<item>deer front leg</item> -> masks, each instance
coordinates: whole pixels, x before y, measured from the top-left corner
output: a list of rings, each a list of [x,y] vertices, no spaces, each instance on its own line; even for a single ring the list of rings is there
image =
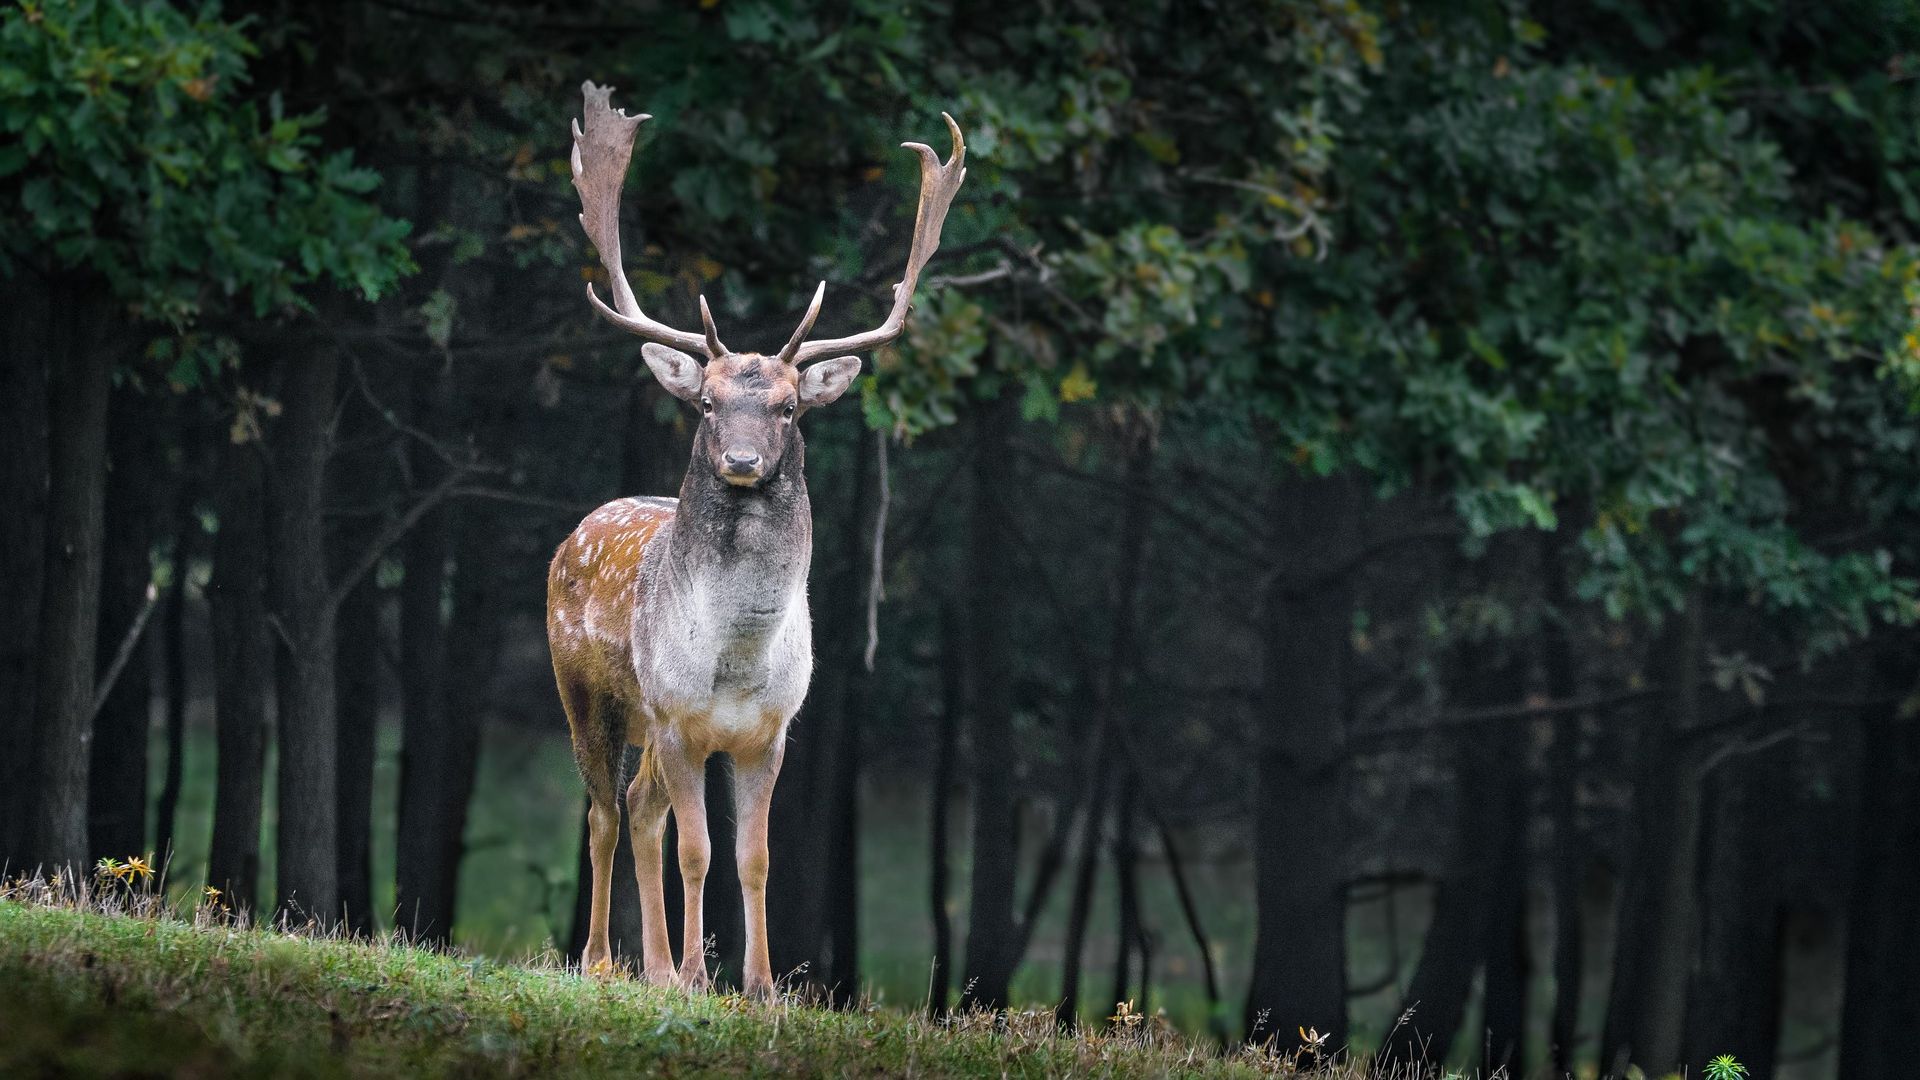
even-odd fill
[[[757,759],[737,758],[735,765],[736,863],[741,884],[745,922],[745,938],[743,991],[750,996],[771,997],[774,987],[770,966],[766,927],[766,885],[769,871],[768,822],[772,794],[784,756],[784,737],[771,746]]]
[[[703,920],[703,888],[710,861],[710,845],[705,804],[705,755],[675,747],[662,754],[661,765],[678,830],[678,850],[684,896],[683,945],[680,981],[687,989],[702,990],[708,987]]]
[[[644,978],[656,985],[671,985],[675,972],[667,928],[664,897],[662,848],[666,816],[671,803],[656,751],[648,748],[643,754],[640,767],[626,793],[629,828],[640,900]]]

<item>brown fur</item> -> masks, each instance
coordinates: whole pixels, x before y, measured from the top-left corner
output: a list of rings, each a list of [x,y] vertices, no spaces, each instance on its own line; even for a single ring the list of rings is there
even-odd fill
[[[570,728],[575,755],[592,798],[612,803],[623,749],[632,739],[627,717],[640,696],[632,665],[629,627],[639,564],[651,542],[676,511],[663,500],[624,499],[609,503],[588,516],[560,546],[549,566],[547,628],[553,664]],[[603,633],[588,633],[590,623]]]

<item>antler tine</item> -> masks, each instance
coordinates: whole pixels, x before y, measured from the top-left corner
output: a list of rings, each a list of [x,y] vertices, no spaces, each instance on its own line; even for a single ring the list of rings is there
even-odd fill
[[[780,361],[789,364],[794,363],[795,355],[815,324],[823,302],[826,283],[822,280],[817,287],[806,313],[788,343],[784,346],[779,354]]]
[[[819,294],[800,331],[781,355],[795,365],[834,354],[863,351],[885,345],[902,333],[919,275],[938,247],[944,218],[965,177],[965,143],[960,127],[948,113],[941,113],[953,139],[950,159],[943,165],[930,147],[919,143],[901,144],[921,157],[921,189],[913,238],[903,279],[894,288],[893,305],[885,321],[875,330],[842,338],[800,343],[812,324],[819,301]]]
[[[619,199],[639,125],[651,118],[647,113],[630,116],[610,106],[611,87],[600,87],[590,81],[583,83],[583,120],[573,120],[571,164],[573,181],[582,201],[580,221],[610,278],[615,308],[608,308],[589,283],[586,290],[593,307],[610,322],[647,340],[687,351],[704,350],[709,342],[718,345],[709,320],[706,337],[674,329],[647,316],[641,309],[622,268],[618,217]]]
[[[731,351],[720,340],[707,302],[703,293],[699,297],[699,306],[703,324],[705,339],[705,346],[711,359],[717,359]]]

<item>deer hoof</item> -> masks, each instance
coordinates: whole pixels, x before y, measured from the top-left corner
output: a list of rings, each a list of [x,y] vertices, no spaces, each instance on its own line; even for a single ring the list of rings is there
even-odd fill
[[[677,979],[675,971],[670,967],[651,967],[644,969],[641,977],[647,984],[664,987],[675,986]]]
[[[711,989],[711,980],[707,971],[703,968],[695,971],[682,970],[678,975],[676,981],[678,986],[689,993],[704,993]]]

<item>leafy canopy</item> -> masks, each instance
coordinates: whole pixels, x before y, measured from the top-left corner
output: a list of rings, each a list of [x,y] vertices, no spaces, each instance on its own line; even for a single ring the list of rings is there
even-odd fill
[[[323,153],[317,133],[321,112],[287,114],[276,93],[263,106],[247,95],[247,62],[256,54],[239,24],[222,20],[211,4],[193,14],[159,0],[25,0],[0,11],[0,240],[0,272],[96,273],[137,317],[184,329],[212,302],[241,301],[258,317],[282,308],[303,308],[302,287],[325,280],[376,298],[411,266],[403,243],[408,223],[385,216],[370,197],[379,177],[354,165],[350,151]]]

